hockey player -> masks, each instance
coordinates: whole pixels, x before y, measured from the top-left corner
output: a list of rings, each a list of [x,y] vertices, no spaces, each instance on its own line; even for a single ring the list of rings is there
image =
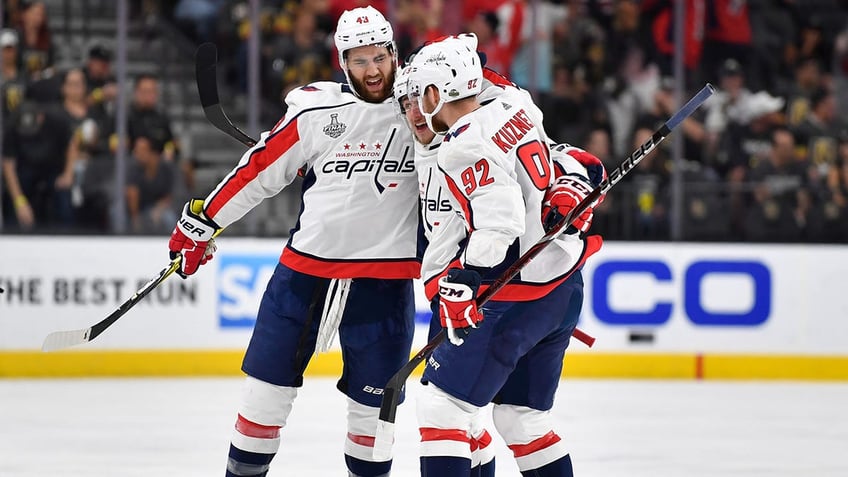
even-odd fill
[[[543,210],[553,208],[564,215],[594,188],[590,175],[598,184],[604,175],[598,159],[563,145],[555,148],[557,155],[573,154],[562,169],[551,161],[539,110],[531,103],[527,93],[508,85],[494,86],[503,90],[489,99],[477,96],[484,81],[479,59],[468,39],[450,39],[424,47],[412,61],[408,80],[409,100],[417,105],[429,130],[444,134],[436,162],[449,192],[449,202],[462,218],[462,233],[433,233],[421,266],[428,296],[439,296],[438,307],[441,324],[446,327],[450,342],[437,348],[427,363],[423,379],[429,383],[417,401],[421,440],[421,467],[423,476],[469,476],[469,446],[478,409],[494,401],[493,419],[497,430],[512,450],[524,476],[572,476],[571,459],[564,444],[552,428],[549,416],[561,372],[562,359],[582,306],[582,278],[578,269],[586,259],[600,248],[600,236],[581,237],[591,224],[591,209],[576,219],[574,233],[564,235],[549,246],[478,313],[475,298],[479,292],[544,235]],[[466,334],[464,328],[478,328]]]
[[[410,102],[407,93],[407,80],[412,67],[406,66],[397,76],[394,89],[394,95],[399,104],[400,110],[415,138],[414,156],[416,170],[418,174],[421,219],[418,232],[425,237],[421,242],[424,247],[431,242],[437,243],[450,243],[461,239],[465,234],[465,224],[455,212],[449,201],[449,192],[439,171],[436,162],[438,150],[442,140],[442,136],[437,135],[427,127],[425,120],[417,105]],[[469,436],[471,477],[495,477],[495,452],[491,444],[491,436],[484,426],[485,416],[478,412],[471,421]],[[428,341],[440,330],[440,322],[437,317],[431,321]],[[431,260],[434,269],[440,265],[447,266],[453,257],[443,255],[440,259]],[[429,253],[431,257],[438,254],[438,250],[430,249],[424,253]],[[437,239],[437,236],[449,236],[454,238]]]
[[[211,236],[293,181],[299,170],[304,170],[301,213],[260,304],[255,328],[241,367],[247,376],[231,443],[226,476],[264,476],[280,444],[280,429],[285,426],[312,352],[329,348],[337,328],[345,367],[337,386],[347,397],[348,415],[344,457],[350,476],[370,477],[389,475],[391,460],[376,463],[371,455],[383,385],[409,358],[414,326],[413,278],[420,274],[420,261],[417,257],[417,190],[410,131],[398,116],[391,96],[397,61],[391,25],[371,6],[347,11],[340,16],[334,39],[348,83],[317,82],[292,91],[286,96],[287,114],[268,132],[262,134],[259,143],[245,153],[237,167],[203,200],[194,200],[187,204],[169,242],[171,255],[182,254],[181,274],[190,275],[211,257],[214,247]]]

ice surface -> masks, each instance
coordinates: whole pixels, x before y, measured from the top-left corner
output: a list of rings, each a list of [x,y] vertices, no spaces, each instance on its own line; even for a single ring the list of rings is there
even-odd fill
[[[843,457],[848,441],[848,383],[829,383],[564,380],[553,412],[560,434],[569,445],[577,477],[817,476],[832,477],[848,475],[848,461]],[[222,476],[242,379],[221,379],[142,379],[0,380],[0,477],[25,477]],[[343,396],[334,389],[334,379],[308,378],[298,397],[269,476],[346,476],[342,455],[345,408]],[[418,476],[417,433],[413,400],[399,407],[393,477]],[[519,476],[517,469],[503,443],[495,436],[498,459],[498,476]],[[420,385],[410,379],[410,394],[414,400]]]

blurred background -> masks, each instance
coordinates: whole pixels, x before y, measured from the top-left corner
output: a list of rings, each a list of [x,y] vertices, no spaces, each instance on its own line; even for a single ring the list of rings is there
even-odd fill
[[[394,26],[401,59],[422,41],[462,31],[475,31],[490,66],[531,92],[545,113],[545,127],[554,140],[582,146],[613,168],[708,81],[720,91],[653,154],[628,175],[596,212],[594,229],[608,240],[665,241],[844,243],[848,237],[848,15],[848,4],[838,0],[382,0],[368,2],[357,0],[175,0],[3,0],[2,7],[0,94],[2,101],[2,234],[144,234],[166,236],[186,198],[206,195],[239,159],[245,147],[206,122],[196,94],[193,54],[198,44],[210,40],[219,47],[219,81],[223,108],[236,124],[255,137],[286,113],[282,99],[291,88],[319,80],[345,81],[335,56],[331,33],[342,10],[370,4],[383,11]],[[228,229],[228,235],[285,236],[294,224],[299,208],[299,187],[293,185]]]

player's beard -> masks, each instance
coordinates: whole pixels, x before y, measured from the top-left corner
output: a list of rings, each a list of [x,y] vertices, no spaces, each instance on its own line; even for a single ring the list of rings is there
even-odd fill
[[[382,78],[383,84],[380,92],[376,94],[371,92],[368,90],[364,80],[359,80],[351,75],[349,78],[353,88],[364,101],[374,103],[381,103],[393,94],[394,73],[391,73],[388,78],[384,77]]]

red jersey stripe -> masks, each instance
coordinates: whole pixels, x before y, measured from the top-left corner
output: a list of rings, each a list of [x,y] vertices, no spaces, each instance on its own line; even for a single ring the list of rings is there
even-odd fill
[[[507,445],[513,452],[515,458],[522,457],[544,449],[560,441],[560,437],[552,431],[551,431],[544,436],[534,440],[527,444],[519,444]]]
[[[213,220],[216,213],[239,192],[279,158],[285,154],[291,147],[299,141],[299,134],[297,124],[297,118],[285,127],[268,138],[263,147],[257,149],[252,152],[246,164],[239,167],[236,171],[206,205],[205,214]]]
[[[448,188],[451,193],[460,205],[463,211],[467,225],[470,230],[473,230],[473,214],[470,205],[470,201],[462,192],[452,178],[448,175],[444,174]]]
[[[239,414],[235,426],[236,430],[241,434],[248,437],[264,439],[275,439],[280,437],[280,430],[281,426],[270,426],[258,424],[247,419]]]
[[[510,80],[500,73],[494,70],[484,66],[483,71],[483,75],[484,79],[488,80],[495,85],[502,86],[516,86]]]
[[[382,260],[363,261],[319,259],[302,254],[287,246],[283,251],[280,258],[280,263],[292,269],[302,273],[325,278],[353,278],[362,277],[382,279],[405,279],[418,278],[420,274],[420,262],[416,259]]]
[[[573,272],[583,266],[586,260],[600,249],[603,241],[601,236],[597,235],[586,236],[584,252],[579,262],[566,275],[551,282],[537,284],[517,283],[511,283],[506,285],[491,298],[492,301],[531,301],[545,296],[569,277]],[[454,260],[443,272],[424,282],[426,298],[431,301],[439,293],[438,280],[447,274],[447,270],[451,268],[462,268],[458,260]],[[483,293],[490,286],[484,283],[478,291],[478,295]]]

